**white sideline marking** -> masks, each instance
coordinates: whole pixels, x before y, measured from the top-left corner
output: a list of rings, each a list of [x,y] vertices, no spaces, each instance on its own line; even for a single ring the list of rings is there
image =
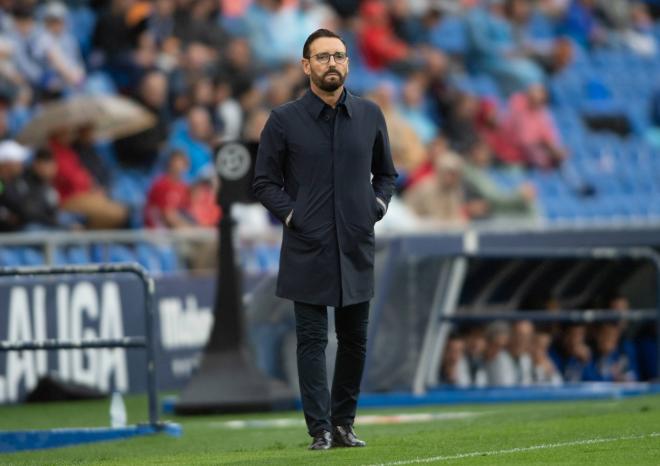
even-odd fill
[[[449,412],[447,413],[426,413],[404,414],[380,415],[366,415],[358,416],[356,420],[356,425],[380,425],[429,422],[444,420],[464,419],[480,415],[480,413],[470,412]],[[295,418],[277,418],[273,419],[234,420],[226,421],[217,421],[208,423],[207,426],[213,428],[245,429],[248,428],[277,428],[300,427],[305,426],[305,419]]]
[[[424,458],[418,458],[385,463],[374,464],[369,466],[394,466],[435,462],[485,456],[491,456],[532,451],[537,450],[549,449],[573,446],[597,444],[603,443],[659,437],[660,437],[660,432],[652,432],[654,433],[634,436],[626,436],[611,438],[599,438],[557,443],[544,444],[500,450],[481,451],[444,456],[439,456]]]

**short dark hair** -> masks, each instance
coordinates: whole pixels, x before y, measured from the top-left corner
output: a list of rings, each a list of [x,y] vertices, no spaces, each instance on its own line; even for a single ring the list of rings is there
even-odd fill
[[[40,148],[34,153],[33,157],[33,161],[36,162],[48,162],[53,161],[55,160],[51,150],[47,148]]]
[[[346,44],[340,36],[334,32],[327,29],[319,29],[309,35],[304,44],[303,49],[303,58],[310,59],[310,46],[316,39],[324,37],[336,38],[340,40],[344,45],[347,48]]]

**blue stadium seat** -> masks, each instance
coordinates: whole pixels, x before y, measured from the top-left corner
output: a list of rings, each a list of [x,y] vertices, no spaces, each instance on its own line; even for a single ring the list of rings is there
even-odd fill
[[[109,244],[107,251],[108,257],[108,261],[113,263],[128,262],[136,262],[136,257],[132,250],[127,246],[120,244]]]
[[[123,170],[118,172],[111,188],[111,197],[117,201],[129,207],[130,211],[130,216],[129,223],[132,228],[140,228],[144,226],[144,206],[146,202],[146,195],[153,178],[151,175],[137,170]]]
[[[53,265],[58,266],[70,265],[69,264],[68,259],[65,251],[64,248],[58,247],[54,249],[54,252]]]
[[[153,245],[146,243],[138,243],[135,248],[135,252],[138,262],[148,271],[153,274],[162,274],[163,269],[160,256],[157,250]]]
[[[18,247],[18,252],[22,265],[29,266],[41,266],[45,264],[44,254],[39,248],[33,247]]]
[[[69,264],[76,265],[93,263],[88,246],[84,245],[77,245],[75,246],[71,246],[66,249],[66,256]]]
[[[180,268],[180,263],[178,255],[175,248],[170,245],[159,245],[156,249],[160,259],[162,272],[165,273],[170,273],[177,272]]]
[[[16,248],[8,247],[2,247],[0,250],[0,266],[9,267],[16,267],[22,265],[20,254]]]

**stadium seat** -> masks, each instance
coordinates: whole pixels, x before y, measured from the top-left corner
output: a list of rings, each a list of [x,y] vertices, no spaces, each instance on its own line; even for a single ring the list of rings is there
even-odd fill
[[[88,264],[93,262],[90,253],[88,245],[74,245],[76,246],[71,246],[66,249],[66,255],[68,263],[73,265]]]
[[[8,247],[2,247],[0,250],[0,265],[6,267],[16,267],[22,265],[20,254],[16,248]]]
[[[132,250],[127,246],[120,244],[111,244],[107,246],[108,261],[113,263],[126,262],[136,262],[136,257]]]
[[[160,259],[161,267],[163,273],[172,273],[176,272],[180,270],[180,263],[178,255],[176,249],[171,245],[160,245],[156,247],[156,250]]]
[[[135,248],[135,252],[137,260],[146,270],[153,274],[159,275],[163,273],[163,268],[160,255],[157,249],[153,245],[146,243],[138,243]]]
[[[29,266],[41,266],[45,264],[44,254],[39,248],[33,247],[21,247],[17,249],[22,265]]]

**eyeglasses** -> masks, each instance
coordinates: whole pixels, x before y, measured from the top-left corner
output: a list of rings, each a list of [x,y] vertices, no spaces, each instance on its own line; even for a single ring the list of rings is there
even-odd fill
[[[326,64],[330,62],[330,57],[334,57],[334,61],[339,64],[343,64],[348,58],[346,52],[336,52],[332,54],[326,52],[313,55],[309,58],[315,57],[318,62],[322,64]]]

